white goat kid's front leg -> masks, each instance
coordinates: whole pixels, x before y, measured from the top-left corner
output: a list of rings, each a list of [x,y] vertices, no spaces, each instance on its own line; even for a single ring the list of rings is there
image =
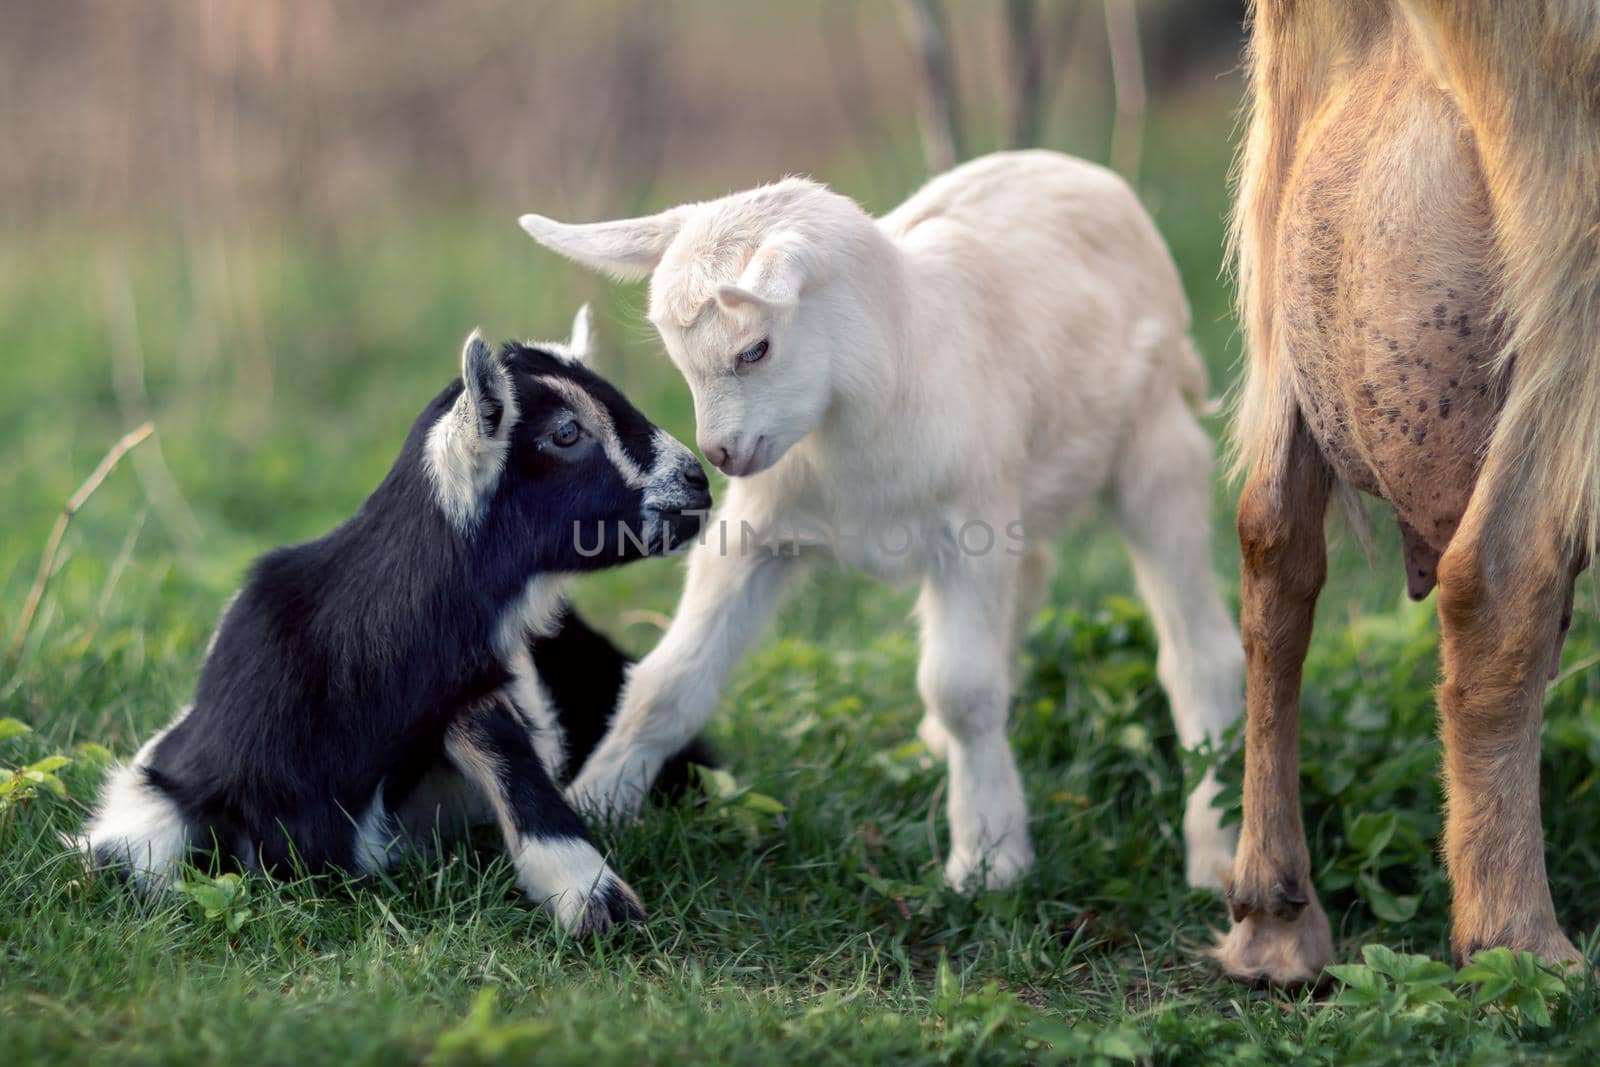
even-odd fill
[[[1015,624],[1012,637],[1013,645],[1019,645],[1026,637],[1035,617],[1048,600],[1056,564],[1056,551],[1052,541],[1030,543],[1021,561],[1021,568],[1017,586]],[[917,736],[934,759],[942,761],[948,756],[949,735],[936,714],[930,708],[925,710],[917,729]]]
[[[1242,713],[1244,660],[1240,635],[1217,590],[1211,566],[1209,515],[1211,484],[1210,444],[1182,397],[1173,389],[1149,414],[1118,463],[1113,493],[1116,517],[1126,539],[1141,594],[1150,610],[1159,645],[1157,674],[1166,693],[1180,743],[1187,749],[1218,741]],[[1222,787],[1210,769],[1187,799],[1183,824],[1188,884],[1219,891],[1232,868],[1238,831],[1223,825],[1215,800]]]
[[[1034,857],[1023,790],[1005,731],[1011,695],[1010,661],[1019,560],[997,549],[989,554],[944,559],[926,580],[917,606],[923,637],[917,685],[927,708],[944,730],[949,773],[948,805],[951,839],[945,873],[948,884],[969,891],[1005,887],[1032,866]]]
[[[725,678],[759,634],[772,611],[794,558],[775,555],[762,548],[738,544],[738,520],[714,521],[710,535],[690,551],[685,589],[674,618],[657,646],[630,671],[613,724],[568,789],[567,796],[578,809],[604,818],[620,818],[637,812],[665,760],[695,738],[715,709]],[[717,530],[731,527],[732,531],[725,545]]]

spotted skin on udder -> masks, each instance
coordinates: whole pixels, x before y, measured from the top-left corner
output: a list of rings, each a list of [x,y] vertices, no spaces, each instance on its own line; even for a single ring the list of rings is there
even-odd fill
[[[1404,546],[1408,594],[1420,600],[1436,585],[1436,567],[1466,508],[1505,393],[1492,368],[1504,336],[1491,277],[1492,243],[1487,196],[1468,135],[1458,130],[1438,92],[1403,73],[1385,88],[1391,105],[1377,138],[1350,136],[1343,122],[1370,129],[1371,114],[1332,114],[1289,188],[1278,280],[1284,342],[1293,353],[1300,408],[1336,474],[1355,488],[1385,498],[1396,512]],[[1435,172],[1412,184],[1386,189],[1385,174],[1412,174],[1399,160],[1436,159]],[[1452,143],[1438,146],[1441,129]]]

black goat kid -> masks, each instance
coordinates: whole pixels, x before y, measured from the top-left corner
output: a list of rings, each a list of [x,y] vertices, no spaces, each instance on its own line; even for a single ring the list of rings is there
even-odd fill
[[[258,560],[218,624],[190,707],[109,777],[95,816],[79,842],[99,865],[119,868],[145,888],[163,885],[192,848],[252,871],[337,868],[366,873],[393,863],[406,843],[455,836],[477,822],[499,823],[522,889],[576,934],[643,917],[638,899],[597,851],[557,785],[604,733],[627,660],[572,612],[562,592],[566,576],[666,552],[695,537],[710,501],[707,480],[692,452],[642,417],[619,392],[586,368],[590,331],[585,307],[567,344],[490,346],[475,332],[463,346],[460,380],[440,392],[416,420],[392,469],[355,516],[319,540],[270,552]]]

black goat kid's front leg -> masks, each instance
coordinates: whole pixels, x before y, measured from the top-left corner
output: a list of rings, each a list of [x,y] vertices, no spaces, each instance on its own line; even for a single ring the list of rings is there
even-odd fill
[[[528,724],[509,701],[497,695],[465,709],[447,731],[445,746],[449,761],[485,794],[498,818],[521,889],[577,937],[603,931],[620,921],[642,921],[645,911],[631,888],[614,873],[589,838],[584,824],[563,798],[532,745]]]

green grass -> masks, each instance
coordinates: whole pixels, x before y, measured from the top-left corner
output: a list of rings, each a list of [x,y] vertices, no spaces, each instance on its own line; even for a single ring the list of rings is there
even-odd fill
[[[63,788],[0,812],[0,1057],[7,1062],[393,1062],[516,1059],[584,1063],[955,1061],[1503,1062],[1516,1058],[1591,1061],[1600,1045],[1600,1006],[1589,978],[1575,979],[1542,1019],[1538,979],[1434,972],[1376,953],[1334,1001],[1244,989],[1219,978],[1200,953],[1225,917],[1219,901],[1183,888],[1179,825],[1183,787],[1202,763],[1178,751],[1153,674],[1154,644],[1116,539],[1095,519],[1063,540],[1061,573],[1020,665],[1014,736],[1035,817],[1039,868],[1015,890],[966,901],[939,887],[940,777],[907,742],[917,718],[909,594],[827,571],[797,595],[727,692],[713,735],[739,785],[780,802],[781,815],[737,792],[649,814],[603,838],[653,913],[649,925],[594,944],[565,941],[517,895],[492,839],[362,884],[246,881],[237,899],[198,876],[191,893],[145,902],[81,870],[55,837],[78,826],[103,772],[99,745],[126,756],[185,699],[217,611],[253,554],[337,523],[379,478],[417,408],[448,378],[461,337],[476,323],[496,335],[559,334],[578,300],[597,297],[609,351],[603,367],[668,429],[692,437],[688,397],[641,327],[640,296],[559,268],[514,229],[507,211],[442,214],[322,231],[250,223],[188,244],[166,231],[38,230],[0,247],[0,500],[0,618],[9,637],[56,510],[138,412],[133,358],[140,355],[166,473],[148,446],[116,471],[79,516],[17,668],[0,679],[0,713],[35,727],[0,744],[5,769],[64,752]],[[1307,674],[1304,794],[1317,879],[1346,964],[1375,942],[1444,959],[1449,890],[1434,851],[1440,825],[1431,690],[1437,667],[1431,605],[1407,605],[1393,537],[1384,529],[1371,567],[1348,537],[1337,548]],[[1196,335],[1223,385],[1235,352],[1220,259],[1226,119],[1180,116],[1152,131],[1144,190],[1177,254],[1196,309]],[[1592,950],[1599,879],[1600,675],[1588,669],[1552,690],[1545,734],[1543,793],[1557,911]],[[597,576],[579,590],[592,617],[637,651],[654,636],[631,612],[671,611],[681,566],[668,560]],[[1216,564],[1235,598],[1230,489],[1218,479]],[[1581,619],[1566,650],[1569,665],[1600,651],[1600,627]],[[829,175],[854,192],[871,191],[859,168]]]

